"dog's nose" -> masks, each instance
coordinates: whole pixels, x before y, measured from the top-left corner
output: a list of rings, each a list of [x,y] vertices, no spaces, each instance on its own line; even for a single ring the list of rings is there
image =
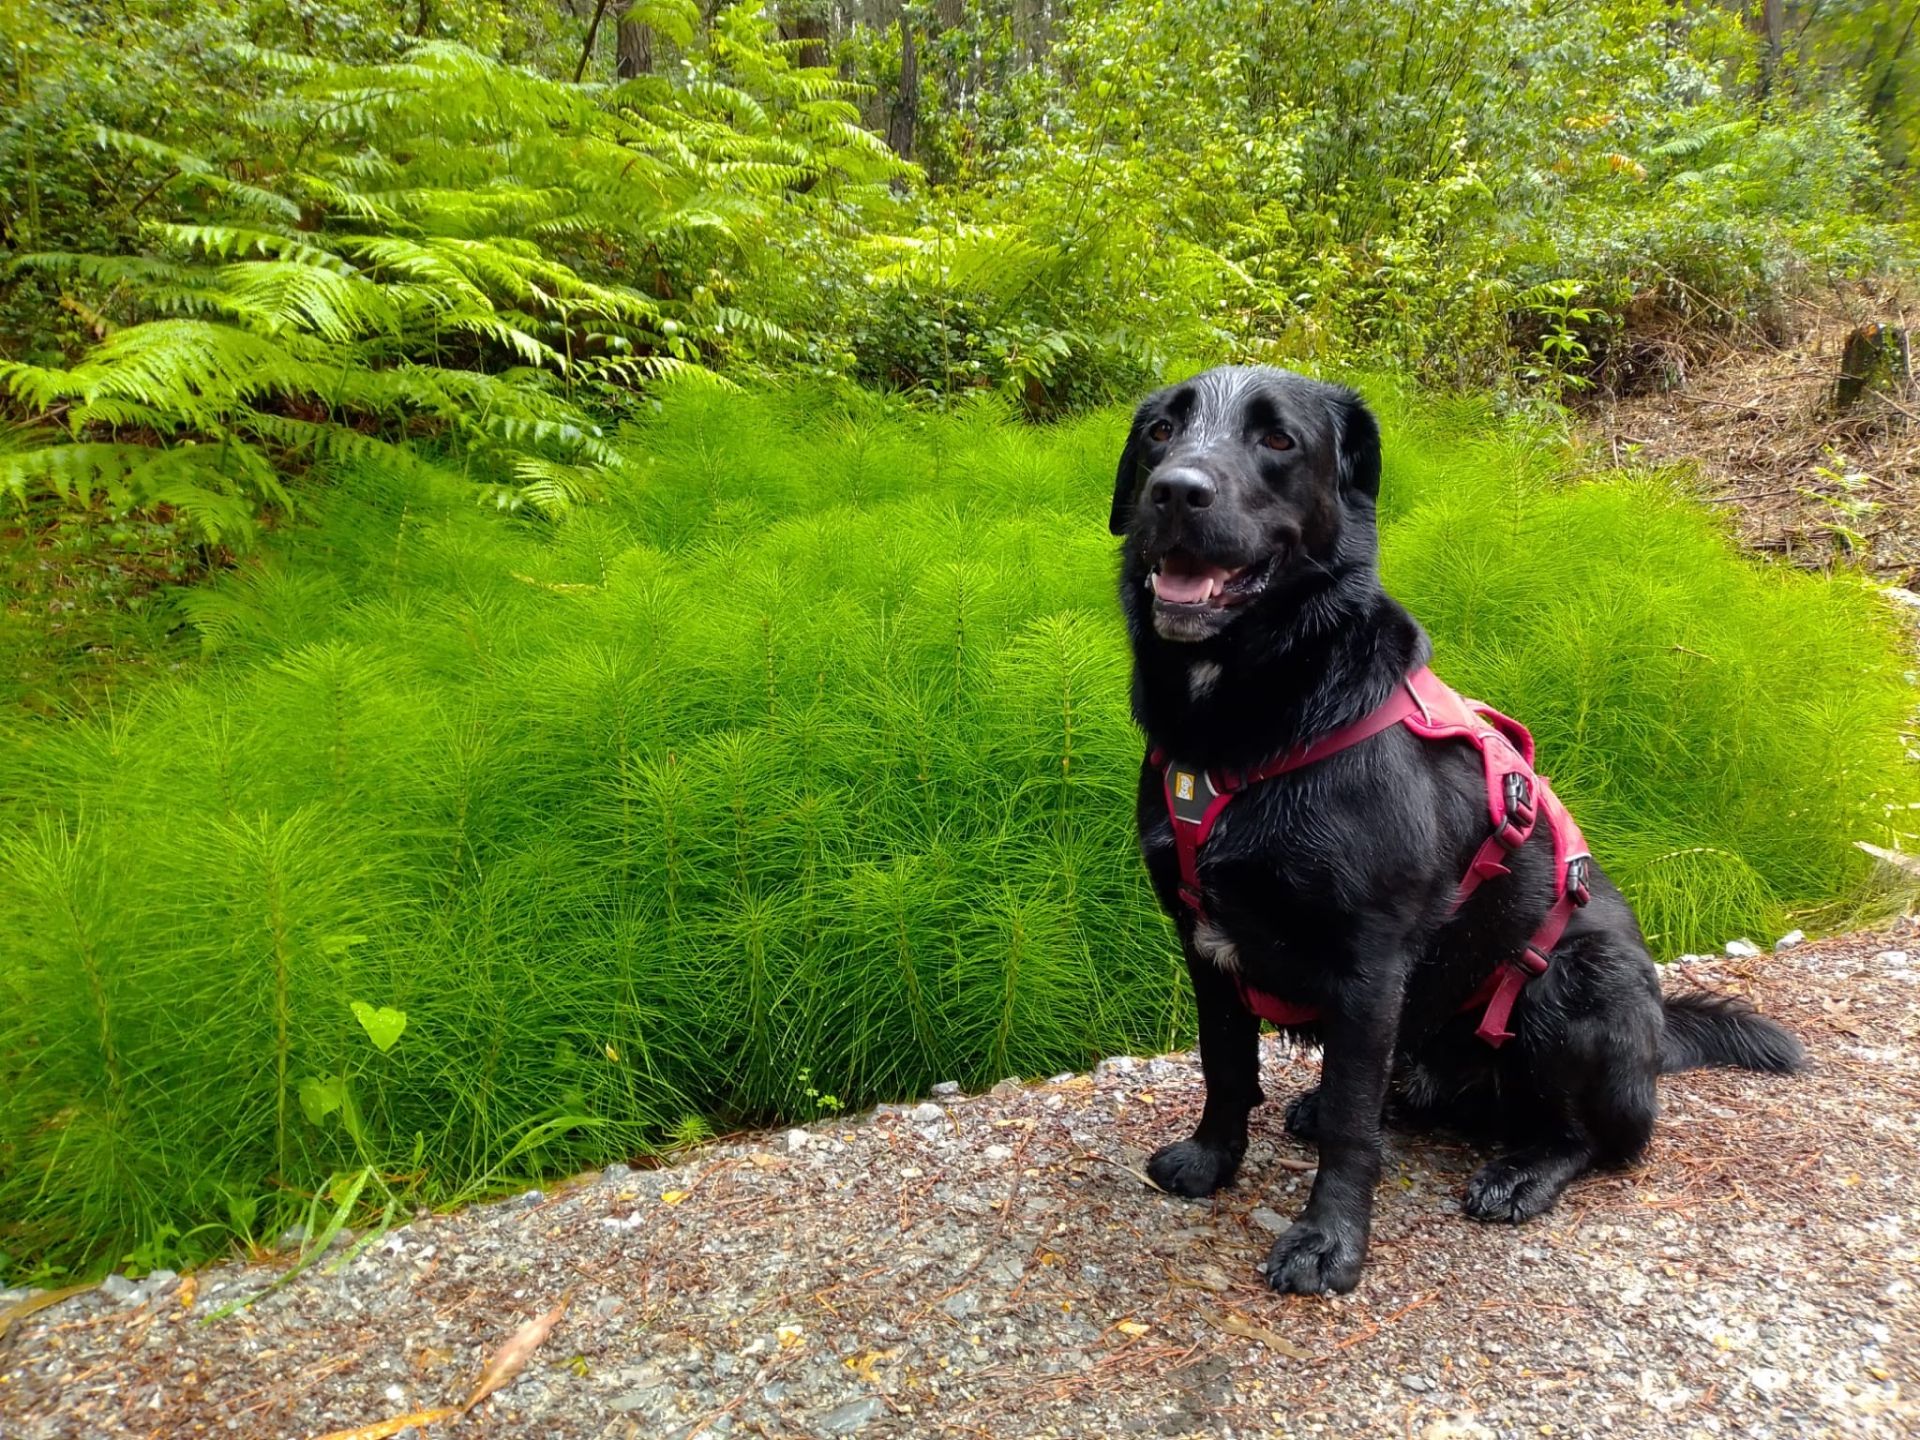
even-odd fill
[[[1203,509],[1212,505],[1216,493],[1214,483],[1201,472],[1188,468],[1175,468],[1158,471],[1150,482],[1149,497],[1155,508],[1164,511],[1174,508]]]

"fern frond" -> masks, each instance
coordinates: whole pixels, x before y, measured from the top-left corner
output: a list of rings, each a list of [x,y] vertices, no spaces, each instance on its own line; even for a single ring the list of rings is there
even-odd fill
[[[197,174],[211,173],[214,168],[210,162],[195,154],[148,137],[101,124],[95,128],[96,143],[101,148],[153,161],[184,173]]]

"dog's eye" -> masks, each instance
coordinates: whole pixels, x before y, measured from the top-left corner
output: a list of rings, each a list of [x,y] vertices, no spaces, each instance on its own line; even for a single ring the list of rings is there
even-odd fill
[[[1171,438],[1173,431],[1172,425],[1167,420],[1161,419],[1150,426],[1147,432],[1149,438],[1156,443],[1164,443]]]
[[[1272,431],[1263,436],[1260,442],[1265,448],[1276,451],[1285,451],[1294,448],[1294,442],[1290,436],[1280,431]]]

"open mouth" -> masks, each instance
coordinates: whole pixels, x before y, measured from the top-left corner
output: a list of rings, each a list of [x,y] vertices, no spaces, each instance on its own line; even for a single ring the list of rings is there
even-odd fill
[[[1256,595],[1264,588],[1271,573],[1272,558],[1233,568],[1210,564],[1184,550],[1175,549],[1164,556],[1152,571],[1150,581],[1157,601],[1164,606],[1198,609],[1223,609],[1242,603]]]

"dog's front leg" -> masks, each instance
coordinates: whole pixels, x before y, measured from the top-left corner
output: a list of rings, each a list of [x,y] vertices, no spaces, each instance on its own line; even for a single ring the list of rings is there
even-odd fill
[[[1381,1170],[1382,1115],[1391,1073],[1405,975],[1404,966],[1376,961],[1343,985],[1320,1019],[1324,1058],[1316,1121],[1319,1168],[1308,1202],[1294,1224],[1276,1240],[1268,1258],[1267,1279],[1274,1289],[1298,1294],[1345,1293],[1356,1285],[1367,1248],[1374,1194]]]
[[[1198,1199],[1232,1183],[1247,1148],[1249,1111],[1263,1099],[1258,1083],[1258,1018],[1247,1009],[1232,981],[1213,960],[1197,953],[1189,937],[1184,949],[1197,1003],[1200,1056],[1206,1097],[1201,1117],[1192,1137],[1163,1147],[1148,1158],[1147,1171],[1153,1182],[1171,1193]]]

